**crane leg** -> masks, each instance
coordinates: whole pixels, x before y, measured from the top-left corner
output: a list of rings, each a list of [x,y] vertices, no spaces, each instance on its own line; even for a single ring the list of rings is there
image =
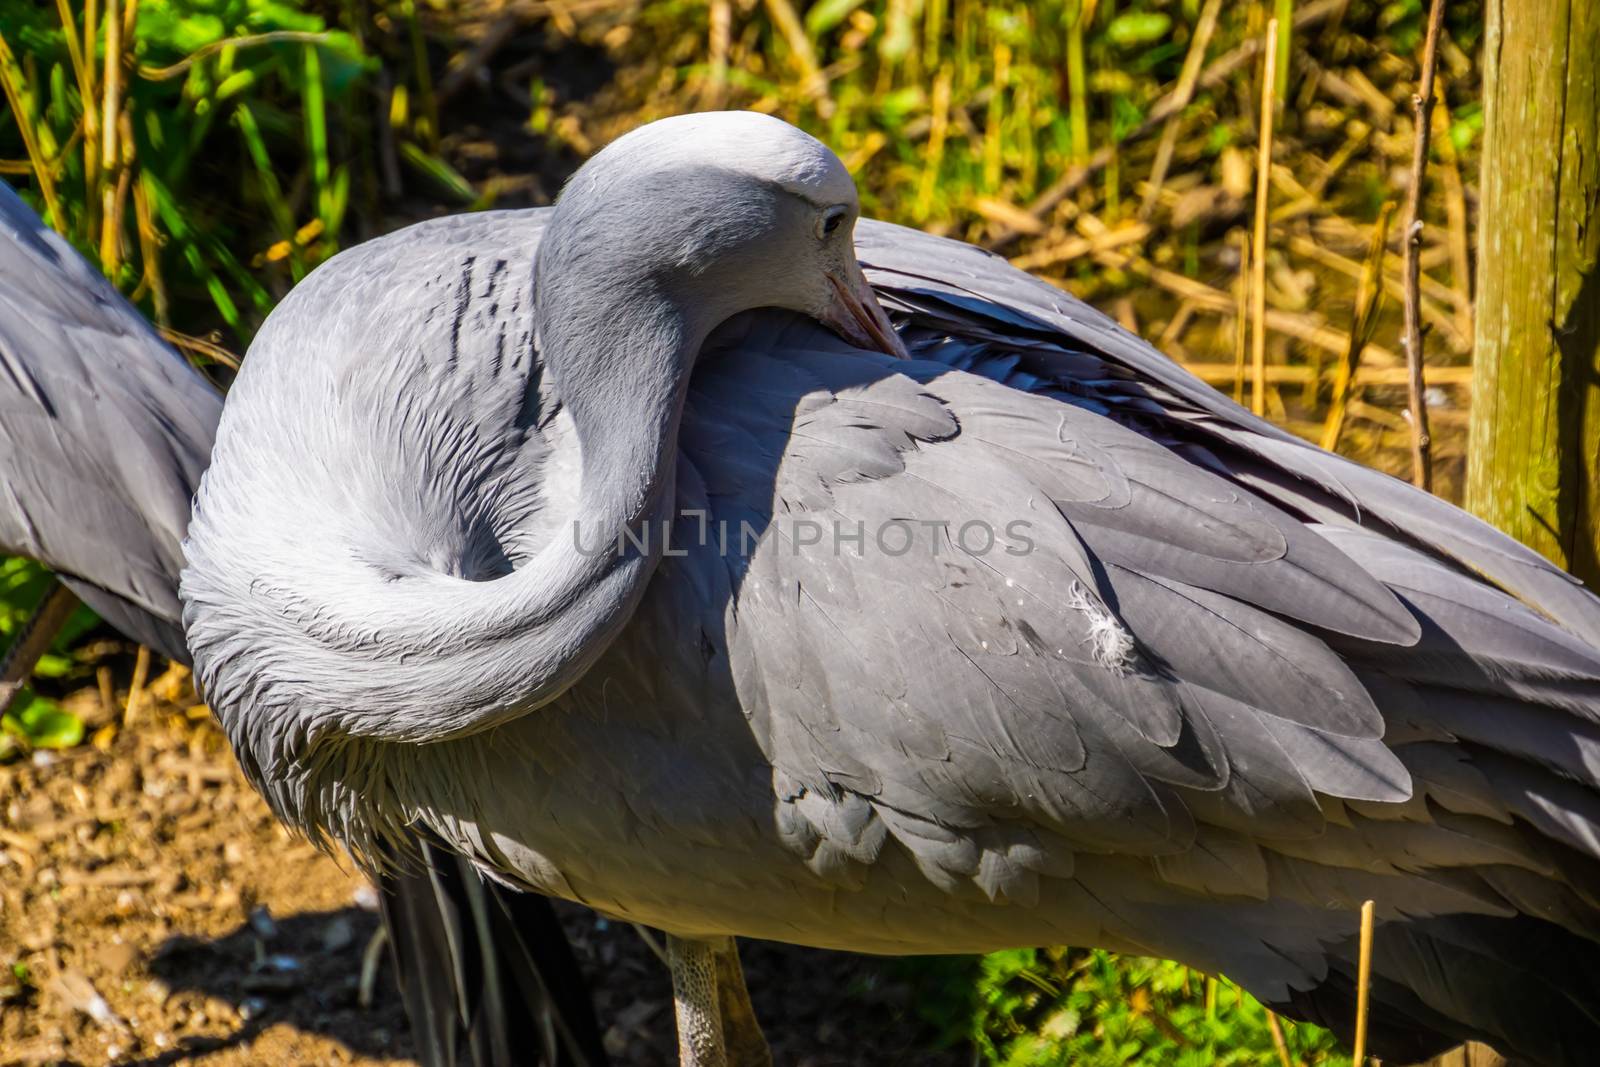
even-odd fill
[[[672,980],[678,1038],[680,1067],[730,1067],[723,1032],[721,1007],[718,994],[718,942],[683,938],[668,934],[667,951]],[[718,939],[731,946],[731,939]]]
[[[716,979],[727,1057],[731,1067],[772,1067],[773,1058],[753,1009],[738,954],[737,943],[732,937],[716,949]]]

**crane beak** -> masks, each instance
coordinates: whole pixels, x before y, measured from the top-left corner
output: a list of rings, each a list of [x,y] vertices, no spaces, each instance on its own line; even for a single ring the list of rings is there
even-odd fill
[[[910,358],[909,353],[891,324],[859,266],[852,257],[841,272],[826,272],[833,291],[832,297],[819,315],[821,322],[850,343],[862,349],[877,351],[902,359]]]

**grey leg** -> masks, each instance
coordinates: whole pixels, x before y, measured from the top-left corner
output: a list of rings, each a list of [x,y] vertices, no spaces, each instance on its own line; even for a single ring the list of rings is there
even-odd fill
[[[673,986],[679,1046],[680,1067],[730,1067],[723,1037],[722,1019],[717,988],[717,958],[719,945],[708,941],[684,939],[668,934],[667,949]],[[729,939],[719,939],[731,945]]]
[[[0,714],[5,712],[29,678],[37,661],[45,652],[78,603],[76,596],[57,581],[23,626],[10,647],[0,659]]]
[[[728,1058],[731,1067],[772,1067],[773,1058],[753,1009],[740,963],[735,939],[727,938],[725,947],[716,949],[716,981]]]

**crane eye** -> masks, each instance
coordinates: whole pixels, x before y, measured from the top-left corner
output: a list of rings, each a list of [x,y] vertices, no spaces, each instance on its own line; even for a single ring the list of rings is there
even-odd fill
[[[848,208],[840,206],[828,209],[819,217],[817,229],[819,238],[825,239],[832,236],[839,228],[848,216]]]

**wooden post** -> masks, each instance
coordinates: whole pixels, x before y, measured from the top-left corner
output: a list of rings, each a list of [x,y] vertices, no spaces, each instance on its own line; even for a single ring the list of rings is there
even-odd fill
[[[1488,0],[1484,50],[1485,120],[1480,201],[1474,370],[1466,507],[1600,589],[1600,277],[1600,78],[1593,57],[1600,52],[1600,7],[1591,0]],[[1434,1061],[1429,1067],[1475,1067],[1504,1063],[1483,1045],[1468,1045]]]
[[[1600,236],[1600,71],[1593,58],[1600,53],[1600,5],[1591,0],[1488,0],[1484,49],[1485,119],[1479,220],[1478,307],[1466,502],[1468,508],[1600,589]]]

